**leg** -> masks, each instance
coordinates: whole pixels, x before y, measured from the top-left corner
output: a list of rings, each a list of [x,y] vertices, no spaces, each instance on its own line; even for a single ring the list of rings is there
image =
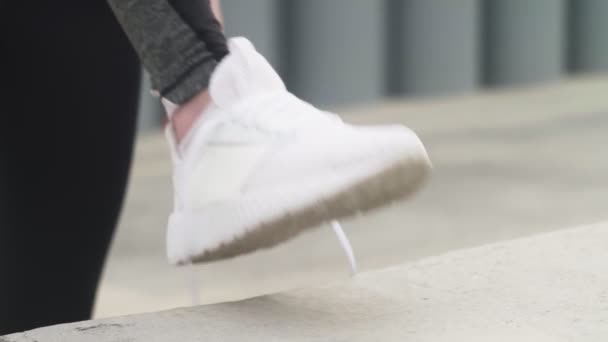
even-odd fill
[[[176,147],[174,134],[169,134],[173,152],[176,205],[170,217],[167,238],[168,255],[171,262],[178,264],[215,261],[274,246],[326,221],[350,216],[361,211],[372,209],[413,193],[425,179],[431,167],[426,152],[416,135],[404,127],[396,126],[361,128],[354,129],[326,111],[321,111],[290,94],[279,76],[246,38],[231,39],[229,55],[220,55],[221,65],[216,68],[217,56],[203,38],[209,36],[209,31],[222,37],[208,1],[197,8],[195,0],[171,0],[172,5],[161,0],[110,0],[118,17],[143,61],[164,96],[179,105],[173,120],[173,133],[180,134],[175,116],[183,117],[187,113],[200,116],[205,104],[211,104],[203,115],[209,115],[210,120],[199,120],[188,142]],[[356,265],[345,239],[341,238],[354,271]],[[343,237],[339,226],[334,225],[336,232]],[[192,14],[196,7],[200,16]]]
[[[6,1],[2,10],[2,35],[0,39],[2,77],[6,87],[2,94],[2,123],[0,129],[0,266],[0,335],[47,325],[88,319],[91,314],[95,293],[105,257],[119,213],[127,179],[134,133],[139,81],[139,63],[106,3],[102,1],[72,2],[65,6],[50,2],[30,2]]]

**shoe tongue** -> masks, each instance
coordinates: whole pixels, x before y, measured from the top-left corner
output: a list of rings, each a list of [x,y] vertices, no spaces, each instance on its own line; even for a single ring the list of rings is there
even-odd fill
[[[209,89],[211,97],[216,104],[220,107],[227,107],[235,103],[244,98],[271,91],[284,90],[285,86],[279,76],[265,58],[257,52],[251,42],[245,38],[241,37],[237,37],[229,40],[228,45],[230,53],[219,63],[211,78]]]

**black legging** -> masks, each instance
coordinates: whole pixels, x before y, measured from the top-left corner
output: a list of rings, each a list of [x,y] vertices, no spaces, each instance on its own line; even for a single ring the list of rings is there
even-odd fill
[[[139,88],[140,66],[133,51],[105,1],[0,1],[0,80],[2,84],[0,111],[0,335],[47,325],[86,319],[90,317],[98,281],[121,206],[128,176],[133,144]]]
[[[140,67],[131,47],[105,0],[91,1],[72,0],[60,2],[0,1],[0,41],[2,96],[0,104],[2,111],[0,129],[0,335],[47,325],[89,319],[100,275],[122,204],[130,166],[139,89]],[[214,64],[227,54],[226,39],[206,0],[169,0],[185,23],[173,23],[188,25],[213,56]],[[148,11],[143,11],[135,22],[145,22]],[[128,27],[138,31],[145,30],[141,27]]]

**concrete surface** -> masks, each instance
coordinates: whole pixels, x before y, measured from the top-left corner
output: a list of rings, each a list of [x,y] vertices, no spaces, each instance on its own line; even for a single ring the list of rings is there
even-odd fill
[[[358,122],[402,122],[418,131],[425,142],[435,166],[434,176],[427,188],[412,201],[402,203],[372,215],[344,222],[363,269],[371,270],[449,251],[608,219],[608,159],[605,151],[608,141],[608,78],[563,81],[550,86],[492,93],[473,96],[412,101],[392,101],[344,110],[346,120]],[[190,304],[188,284],[193,276],[201,282],[201,296],[204,303],[236,299],[348,278],[348,269],[345,259],[329,227],[304,235],[279,248],[216,264],[177,269],[167,265],[164,254],[164,229],[171,202],[170,171],[165,143],[159,134],[142,137],[139,143],[126,206],[100,290],[96,315],[102,317],[163,310]]]
[[[465,250],[456,251],[416,262],[360,275],[350,282],[267,296],[234,303],[226,303],[58,326],[0,338],[1,342],[38,341],[42,342],[131,341],[398,341],[588,341],[606,341],[608,337],[608,260],[608,222]]]

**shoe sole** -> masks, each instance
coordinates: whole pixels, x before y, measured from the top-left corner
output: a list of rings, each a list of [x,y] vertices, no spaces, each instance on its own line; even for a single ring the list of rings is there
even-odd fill
[[[347,218],[359,213],[364,213],[407,197],[417,191],[429,176],[431,167],[428,159],[425,154],[422,158],[402,160],[395,163],[391,166],[364,178],[346,189],[328,196],[309,205],[287,212],[273,220],[255,225],[244,233],[230,241],[226,242],[193,257],[187,262],[178,261],[177,264],[206,263],[234,257],[274,246],[292,238],[305,231],[318,227],[323,223],[332,220]]]

